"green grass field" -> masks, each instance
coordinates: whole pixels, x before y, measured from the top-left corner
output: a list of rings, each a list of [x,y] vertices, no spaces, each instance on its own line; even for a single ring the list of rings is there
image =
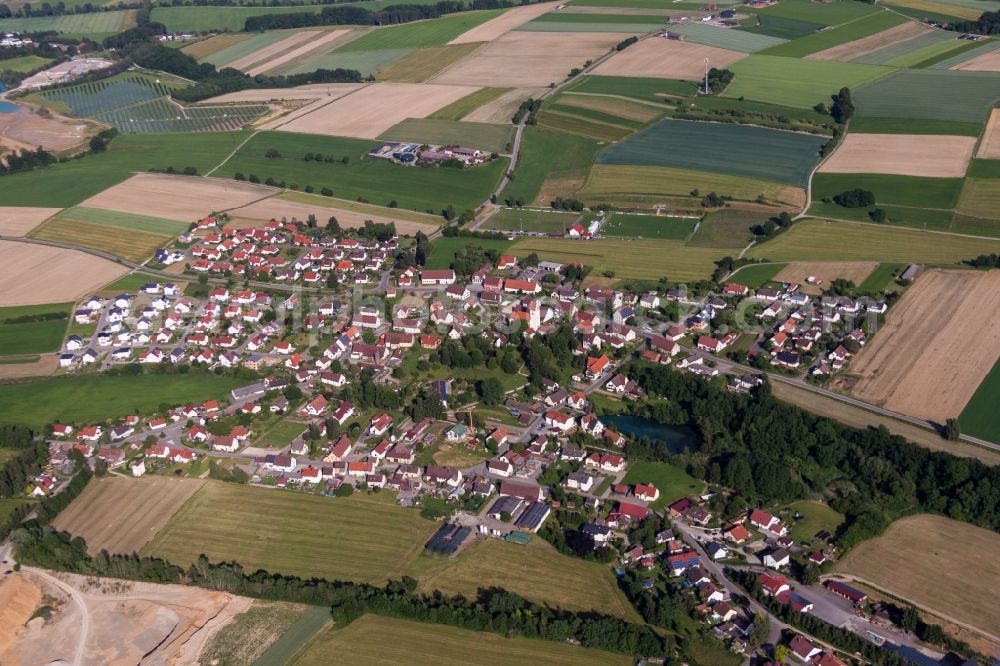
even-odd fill
[[[0,206],[70,207],[130,177],[134,172],[171,166],[179,170],[191,165],[204,174],[224,159],[248,135],[243,132],[224,133],[123,135],[115,138],[106,152],[32,171],[4,176],[4,185],[0,190]]]
[[[33,500],[23,499],[0,499],[0,524],[3,524],[11,515],[15,509],[26,504],[30,504]]]
[[[726,174],[666,167],[605,164],[595,164],[591,169],[584,186],[575,194],[589,204],[607,203],[624,207],[643,205],[652,206],[671,198],[687,199],[697,189],[702,197],[711,192],[745,201],[754,201],[760,194],[770,201],[801,207],[806,196],[802,189],[781,185],[777,183]]]
[[[626,484],[651,483],[660,491],[660,497],[649,506],[658,511],[669,504],[683,497],[700,494],[704,488],[704,483],[688,475],[683,469],[666,463],[645,461],[635,461],[630,463],[628,470],[621,482]]]
[[[396,506],[393,493],[381,493],[369,497],[361,494],[339,499],[210,481],[184,504],[143,549],[143,553],[159,556],[182,565],[193,562],[203,553],[213,561],[236,560],[249,570],[262,568],[271,572],[310,577],[377,583],[402,575],[437,527],[435,523],[422,519],[417,512]]]
[[[745,256],[773,261],[871,261],[909,263],[955,264],[985,253],[1000,253],[1000,240],[995,241],[951,235],[844,222],[832,222],[820,220],[806,220],[795,225],[790,230],[752,248]]]
[[[429,116],[430,119],[449,120],[460,120],[475,110],[499,98],[512,89],[506,88],[496,88],[486,87],[478,90],[438,110]]]
[[[551,129],[578,135],[604,143],[612,143],[621,140],[634,132],[642,123],[629,122],[591,110],[581,109],[559,105],[551,105],[538,113],[536,117],[538,126],[547,129]]]
[[[701,221],[696,232],[689,242],[689,245],[703,247],[736,248],[742,249],[748,244],[752,237],[750,230],[753,226],[764,223],[770,216],[768,212],[750,211],[731,208],[709,212]]]
[[[485,230],[502,230],[549,233],[553,232],[564,233],[580,216],[575,213],[565,213],[557,212],[547,209],[528,209],[502,208],[480,227]]]
[[[985,377],[960,415],[959,422],[963,433],[967,434],[994,442],[1000,442],[1000,412],[996,408],[997,397],[1000,393],[1000,362],[997,362]]]
[[[334,628],[320,634],[290,661],[291,666],[318,666],[328,664],[332,654],[345,663],[362,663],[380,666],[393,666],[404,663],[414,666],[440,666],[444,664],[462,664],[468,666],[520,666],[527,663],[537,666],[559,666],[570,664],[577,666],[627,666],[635,661],[626,656],[555,642],[523,638],[505,638],[493,633],[477,632],[453,627],[371,615],[366,615],[347,626]]]
[[[1000,219],[1000,179],[983,179],[967,178],[964,183],[957,208],[962,213],[970,216],[989,219]]]
[[[265,447],[282,448],[289,445],[294,439],[303,433],[309,425],[303,422],[286,419],[282,419],[270,428],[254,441],[255,446]]]
[[[816,501],[805,500],[791,503],[788,507],[793,513],[801,514],[803,518],[798,521],[788,520],[790,537],[798,542],[812,542],[817,532],[826,531],[834,536],[845,519],[844,515],[838,512],[827,505]]]
[[[0,356],[13,356],[44,353],[58,351],[67,330],[68,320],[72,313],[72,303],[6,307],[0,309]],[[62,314],[60,318],[11,324],[10,320],[22,317],[48,314]]]
[[[879,174],[845,174],[817,173],[813,179],[813,197],[814,201],[835,195],[845,191],[859,187],[872,192],[875,196],[877,206],[883,204],[933,209],[952,209],[957,205],[963,184],[963,178],[936,178]]]
[[[420,48],[443,45],[470,29],[500,15],[503,10],[488,10],[462,12],[448,15],[432,20],[420,21],[375,29],[337,49],[336,53],[342,53],[383,49]]]
[[[982,124],[968,122],[919,118],[890,118],[868,117],[854,117],[850,123],[850,131],[860,133],[885,134],[917,134],[971,136],[978,137],[982,130]]]
[[[432,251],[426,265],[427,269],[442,269],[449,268],[454,261],[455,255],[458,251],[466,247],[475,245],[487,250],[506,251],[512,243],[501,237],[488,239],[459,237],[441,237],[432,241]]]
[[[201,61],[210,63],[221,69],[230,63],[248,56],[264,48],[276,43],[293,35],[292,31],[275,31],[252,34],[249,39],[240,41],[204,57]]]
[[[896,277],[904,270],[906,266],[902,264],[884,262],[879,264],[876,268],[858,287],[860,292],[875,294],[882,293]]]
[[[666,240],[686,240],[694,228],[694,220],[670,218],[663,216],[614,213],[601,228],[600,233],[605,236],[612,237],[650,238]]]
[[[971,163],[968,171],[967,176],[971,178],[1000,178],[1000,160],[975,159]]]
[[[851,0],[834,0],[828,3],[821,3],[810,0],[783,0],[778,3],[764,8],[751,10],[761,15],[776,16],[818,23],[826,25],[837,25],[861,18],[879,10],[875,6],[864,3],[858,3]]]
[[[961,42],[952,50],[938,57],[929,60],[921,64],[923,68],[928,68],[945,70],[978,56],[1000,48],[1000,40],[993,39],[984,43],[980,41],[974,42]]]
[[[288,74],[308,73],[320,69],[356,69],[364,76],[372,76],[378,71],[413,53],[416,49],[410,48],[386,48],[361,51],[346,51],[338,50],[304,59],[283,71]]]
[[[979,123],[984,122],[989,110],[1000,97],[1000,73],[955,71],[925,69],[919,70],[912,69],[901,71],[893,75],[852,91],[858,117],[901,118],[918,118]]]
[[[525,205],[533,202],[542,190],[543,185],[547,179],[577,181],[582,183],[599,148],[598,142],[585,137],[529,126],[523,133],[520,159],[515,171],[515,177],[502,194],[501,199],[521,200]]]
[[[807,36],[825,27],[825,24],[805,21],[760,12],[753,15],[752,20],[741,25],[737,30],[762,34],[786,40],[792,40]]]
[[[0,59],[0,71],[29,72],[45,66],[52,62],[51,59],[34,56],[22,56],[12,58]]]
[[[794,133],[740,125],[664,120],[620,143],[602,150],[597,157],[597,163],[663,166],[720,173],[777,182],[800,187],[806,184],[809,173],[818,160],[820,147],[826,142],[823,138]]]
[[[565,88],[565,92],[575,92],[626,97],[657,102],[668,102],[672,100],[689,97],[697,93],[697,84],[693,82],[678,81],[658,78],[628,77],[596,76],[585,76]]]
[[[95,423],[137,412],[147,414],[166,406],[173,406],[227,397],[229,390],[248,382],[231,377],[206,374],[166,375],[145,374],[136,376],[84,375],[50,378],[34,381],[0,385],[0,421],[28,426],[40,431],[55,421],[78,423]]]
[[[481,43],[467,43],[461,44],[428,47],[417,49],[376,72],[376,79],[380,81],[409,82],[423,82],[435,74],[464,58],[480,47]]]
[[[232,177],[236,172],[257,175],[262,183],[268,177],[297,184],[302,188],[311,184],[317,192],[328,186],[336,197],[354,200],[360,197],[373,204],[384,205],[395,199],[399,207],[424,212],[438,213],[451,203],[458,209],[475,208],[487,199],[499,181],[508,161],[504,157],[485,164],[465,169],[405,167],[383,159],[365,157],[366,153],[379,143],[373,141],[281,132],[261,132],[240,149],[215,175]],[[302,158],[307,152],[331,154],[338,160],[345,155],[350,164],[305,162]],[[281,153],[281,158],[267,158],[264,153],[273,147]]]
[[[642,14],[595,14],[558,12],[543,14],[537,18],[516,28],[520,31],[553,32],[614,32],[639,34],[653,31],[663,26],[663,18],[654,15]]]
[[[260,7],[190,6],[159,6],[152,8],[151,21],[163,23],[170,32],[242,32],[249,17],[273,14],[304,13],[319,13],[322,9],[321,5],[314,6]]]
[[[276,195],[273,199],[286,200],[313,205],[333,207],[340,210],[344,210],[366,215],[387,217],[397,220],[403,220],[438,226],[444,223],[444,219],[438,214],[433,215],[399,208],[390,208],[314,194],[292,191],[288,191]]]
[[[749,54],[776,47],[786,42],[786,40],[761,33],[737,30],[696,22],[691,22],[669,27],[671,31],[685,36],[686,40],[696,44],[700,44]]]
[[[645,239],[640,241],[636,240],[609,239],[589,241],[552,238],[531,238],[517,241],[511,248],[511,252],[519,256],[526,256],[534,252],[548,260],[570,263],[578,262],[593,268],[596,275],[610,273],[618,279],[654,281],[666,276],[670,281],[696,280],[706,278],[714,269],[714,262],[726,254],[719,249],[692,247],[678,241]]]
[[[765,264],[749,265],[742,268],[729,278],[730,282],[742,284],[752,289],[756,289],[761,287],[772,281],[777,274],[787,265],[784,263],[767,263]]]
[[[109,11],[75,14],[66,14],[58,16],[47,16],[27,18],[12,18],[0,19],[0,32],[27,33],[36,33],[53,31],[72,36],[87,36],[93,38],[110,35],[135,26],[135,11]]]
[[[732,98],[743,98],[796,108],[810,108],[820,102],[828,104],[832,95],[845,86],[852,89],[891,73],[893,69],[881,66],[827,61],[807,60],[769,55],[756,54],[732,64],[729,68],[735,75],[732,83],[725,89],[724,96]],[[894,114],[868,114],[890,117]]]
[[[289,627],[280,636],[270,647],[253,662],[253,666],[284,666],[289,663],[293,656],[331,622],[329,608],[321,606],[307,606],[301,616]],[[245,641],[245,633],[241,638]]]
[[[499,125],[483,123],[473,123],[448,120],[411,118],[405,120],[386,131],[379,138],[384,140],[413,141],[436,145],[454,145],[475,148],[491,152],[507,153],[514,136],[514,127],[510,125]]]
[[[943,53],[950,52],[960,43],[954,36],[945,31],[933,30],[917,37],[893,43],[871,52],[851,59],[852,62],[907,67],[915,65]]]
[[[891,12],[884,11],[863,17],[830,29],[814,33],[796,40],[772,47],[761,53],[769,55],[792,57],[801,57],[875,34],[904,23],[908,19]]]
[[[176,235],[186,230],[190,224],[162,218],[87,207],[73,207],[59,214],[59,216],[74,220],[118,227],[123,229],[145,231],[159,234]]]

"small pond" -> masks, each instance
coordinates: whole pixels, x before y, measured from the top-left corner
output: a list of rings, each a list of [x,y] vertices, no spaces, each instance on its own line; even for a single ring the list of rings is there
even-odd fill
[[[699,442],[697,435],[693,430],[686,426],[662,424],[645,418],[622,414],[624,415],[608,415],[599,417],[602,423],[624,435],[638,439],[646,437],[653,441],[664,442],[672,453],[682,453],[686,446],[690,451],[698,448]]]
[[[10,102],[0,100],[0,114],[9,113],[13,113],[17,111],[21,108],[20,105]]]

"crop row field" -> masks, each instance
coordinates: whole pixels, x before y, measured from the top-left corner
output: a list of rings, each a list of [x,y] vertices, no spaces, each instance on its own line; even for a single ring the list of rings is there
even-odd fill
[[[24,18],[8,18],[0,19],[0,32],[28,33],[55,32],[72,36],[84,36],[95,38],[111,35],[135,26],[137,12],[133,10],[98,12]]]
[[[501,208],[480,227],[485,230],[518,231],[533,233],[566,233],[571,226],[580,218],[580,214],[555,211],[548,209]]]
[[[859,117],[932,119],[983,124],[991,108],[1000,98],[1000,72],[974,72],[927,69],[906,69],[853,91],[853,98]]]
[[[782,0],[781,2],[762,8],[750,10],[763,16],[774,16],[834,26],[861,19],[880,10],[876,6],[865,3],[859,3],[848,0],[834,0],[830,2],[820,3],[809,0]]]
[[[712,25],[693,22],[670,27],[670,31],[683,35],[688,42],[744,53],[753,53],[776,47],[785,43],[787,40],[765,34],[724,28]]]
[[[907,22],[907,19],[892,12],[882,11],[871,15],[779,45],[767,49],[766,55],[793,57],[797,58],[817,54],[823,51],[863,39]]]
[[[821,137],[748,126],[671,120],[664,120],[620,143],[602,150],[597,157],[598,164],[621,164],[671,167],[729,174],[801,187],[806,184],[810,171],[819,159],[819,150],[826,140]]]
[[[733,82],[725,89],[724,96],[732,98],[742,98],[797,108],[811,108],[818,103],[829,104],[831,96],[843,87],[849,87],[852,91],[862,85],[893,73],[894,69],[887,67],[844,62],[809,60],[771,55],[755,54],[730,66],[734,74]]]
[[[168,243],[176,234],[167,234],[142,228],[143,220],[130,227],[125,215],[120,214],[114,218],[105,218],[91,209],[76,208],[65,211],[42,225],[29,234],[32,238],[59,242],[101,250],[134,262],[140,263],[148,259],[156,249]]]

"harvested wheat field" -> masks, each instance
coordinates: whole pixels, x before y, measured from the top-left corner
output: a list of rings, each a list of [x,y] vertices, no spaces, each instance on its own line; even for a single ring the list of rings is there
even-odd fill
[[[654,77],[697,81],[703,77],[705,68],[704,59],[709,58],[713,67],[724,68],[746,57],[744,53],[682,41],[656,38],[643,40],[622,51],[599,65],[593,72],[598,75],[634,77]]]
[[[1000,536],[995,532],[939,516],[923,514],[900,519],[893,523],[883,535],[865,542],[855,548],[835,566],[835,572],[856,577],[890,593],[904,598],[994,635],[1000,634],[1000,604],[995,603],[995,591],[1000,589]]]
[[[870,173],[933,177],[963,177],[976,146],[976,137],[891,134],[855,134],[849,133],[826,162],[818,170],[822,173]]]
[[[981,159],[1000,159],[1000,109],[993,109],[990,116],[984,132],[983,137],[978,150],[977,157]]]
[[[969,71],[1000,72],[1000,49],[994,49],[951,67],[952,70]]]
[[[852,60],[892,44],[917,37],[931,31],[931,28],[915,21],[907,21],[907,22],[880,32],[852,41],[846,42],[806,56],[805,58],[810,60],[843,61]]]
[[[243,206],[276,193],[274,188],[226,179],[219,179],[152,174],[139,174],[82,202],[81,207],[98,208],[122,212],[156,216],[167,219],[191,223],[213,212]]]
[[[280,55],[260,61],[252,67],[246,70],[247,75],[254,76],[277,69],[282,66],[314,51],[318,51],[322,49],[332,50],[333,43],[352,32],[348,28],[330,31],[310,32],[308,40]]]
[[[52,375],[58,367],[58,354],[43,354],[38,356],[37,360],[30,360],[27,362],[23,362],[14,363],[10,362],[0,363],[0,380],[19,379],[33,377],[42,377]]]
[[[391,214],[391,209],[377,209],[373,207],[366,207],[360,210],[349,210],[356,205],[351,202],[344,202],[348,208],[336,207],[336,200],[329,200],[329,205],[318,197],[315,202],[294,201],[286,199],[269,198],[229,212],[231,217],[241,220],[266,220],[288,218],[306,219],[311,214],[324,221],[335,215],[341,227],[352,228],[364,226],[366,219],[378,223],[394,223],[398,233],[406,235],[415,235],[418,230],[428,234],[438,229],[439,225],[405,218],[421,214],[410,212],[408,216],[405,211],[398,217],[392,215],[373,213],[372,210],[381,210]]]
[[[851,363],[851,372],[861,377],[853,390],[854,396],[895,411],[942,424],[949,418],[957,418],[1000,355],[1000,327],[994,325],[1000,315],[1000,271],[982,272],[938,269],[925,272],[890,311],[885,324]]]
[[[338,99],[316,111],[302,115],[288,122],[279,123],[281,131],[374,139],[406,118],[424,118],[435,111],[476,91],[479,87],[456,85],[394,83],[384,82],[371,85]]]
[[[306,42],[321,36],[324,32],[317,30],[292,32],[285,38],[226,64],[225,67],[231,68],[250,73],[254,65],[270,63],[277,56]]]
[[[177,479],[160,476],[149,476],[136,479],[117,476],[107,476],[92,481],[81,495],[53,521],[53,526],[84,538],[92,554],[104,550],[113,553],[137,553],[167,522],[170,518],[205,482],[197,479]]]
[[[536,98],[544,92],[545,88],[516,88],[491,101],[476,109],[461,119],[468,122],[499,123],[509,123],[520,104],[530,98]]]
[[[833,279],[843,279],[852,281],[856,285],[860,285],[877,266],[879,262],[793,262],[788,264],[775,276],[774,281],[799,284],[801,292],[811,294],[820,294],[822,290],[828,288]],[[805,279],[810,276],[820,279],[820,284],[808,284]]]
[[[601,56],[630,35],[617,33],[586,33],[522,32],[514,31],[481,48],[458,64],[432,79],[433,83],[501,87],[545,87],[551,83],[564,81],[571,69],[582,67],[584,62]]]
[[[4,267],[0,275],[0,307],[74,301],[127,273],[128,269],[113,262],[75,250],[11,241],[0,241],[0,266]]]
[[[58,213],[62,209],[54,208],[16,207],[0,207],[0,235],[13,236],[23,236],[49,218]]]
[[[311,100],[334,99],[354,91],[366,84],[360,83],[332,83],[330,84],[312,84],[290,88],[278,88],[274,89],[266,88],[245,90],[222,95],[205,100],[198,104],[209,105],[228,103],[263,102],[293,100]]]
[[[548,2],[518,7],[505,12],[501,15],[469,30],[450,41],[449,44],[458,44],[480,42],[492,42],[518,27],[549,11],[560,4],[559,2]]]

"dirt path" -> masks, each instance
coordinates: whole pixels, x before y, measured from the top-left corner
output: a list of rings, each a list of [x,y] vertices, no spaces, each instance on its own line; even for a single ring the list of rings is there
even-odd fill
[[[83,594],[73,587],[42,570],[32,567],[24,567],[23,570],[31,573],[54,585],[70,596],[80,612],[80,635],[73,662],[74,666],[83,666],[85,653],[90,630],[90,613]]]

